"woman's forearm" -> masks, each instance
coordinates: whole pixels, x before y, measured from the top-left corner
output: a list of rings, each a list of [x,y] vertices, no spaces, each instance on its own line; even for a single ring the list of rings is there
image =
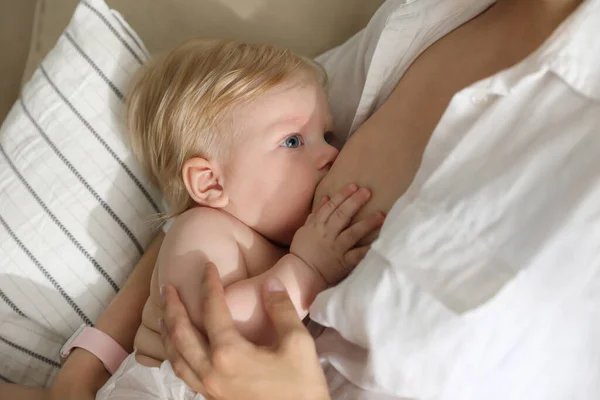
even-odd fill
[[[149,296],[150,292],[150,284],[152,275],[160,247],[164,234],[160,233],[154,239],[128,278],[125,284],[106,309],[97,320],[95,327],[105,332],[118,342],[128,352],[133,352],[133,343],[136,332],[141,322],[142,311],[145,303]]]
[[[8,399],[31,400],[48,400],[50,399],[48,391],[44,389],[40,388],[36,388],[2,382],[0,380],[0,399]]]
[[[134,338],[141,321],[142,310],[149,295],[150,285],[153,270],[164,235],[160,232],[152,242],[128,278],[125,284],[96,322],[95,327],[103,331],[113,338],[128,352],[132,352]],[[101,363],[95,356],[83,349],[75,349],[62,368],[56,380],[54,389],[61,390],[78,391],[82,390],[95,396],[95,392],[108,380],[109,375]]]

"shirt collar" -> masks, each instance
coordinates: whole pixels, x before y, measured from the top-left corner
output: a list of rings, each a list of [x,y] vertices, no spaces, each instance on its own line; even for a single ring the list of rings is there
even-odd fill
[[[501,96],[508,94],[512,88],[525,76],[550,70],[556,74],[575,90],[587,97],[600,101],[600,33],[600,0],[587,0],[582,3],[555,31],[540,48],[517,65],[475,85],[479,89]]]
[[[545,61],[551,70],[563,79],[570,86],[582,94],[596,100],[600,100],[600,0],[587,0],[580,5],[557,30],[542,49],[540,59]]]

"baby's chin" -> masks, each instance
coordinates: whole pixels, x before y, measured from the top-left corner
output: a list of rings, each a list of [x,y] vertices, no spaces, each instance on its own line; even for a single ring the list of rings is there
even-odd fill
[[[291,243],[296,232],[303,224],[298,225],[300,226],[296,226],[283,228],[274,232],[269,235],[263,235],[270,239],[274,243],[281,247],[290,247]]]
[[[289,247],[297,230],[301,228],[304,224],[310,212],[310,205],[305,213],[298,213],[297,217],[292,220],[288,221],[285,225],[274,227],[272,231],[267,234],[263,233],[263,235],[276,244],[282,247]]]

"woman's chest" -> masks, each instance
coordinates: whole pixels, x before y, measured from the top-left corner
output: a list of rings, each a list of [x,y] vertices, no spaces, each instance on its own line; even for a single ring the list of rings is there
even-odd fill
[[[435,128],[455,93],[477,81],[508,66],[500,54],[494,51],[494,37],[482,38],[479,32],[477,17],[444,37],[425,50],[412,63],[401,77],[389,97],[354,133],[345,145],[329,173],[318,188],[316,200],[326,194],[331,195],[349,182],[372,188],[373,197],[361,213],[365,214],[374,210],[389,211],[393,204],[408,188],[419,168],[424,151]]]
[[[507,47],[505,38],[509,24],[497,24],[487,11],[442,38],[422,52],[407,69],[386,101],[348,140],[330,172],[318,188],[317,199],[326,194],[332,195],[344,185],[353,182],[373,189],[373,198],[361,213],[379,209],[387,212],[394,203],[407,189],[413,180],[421,164],[423,155],[432,135],[453,97],[464,89],[521,61],[545,39],[538,34],[523,38],[519,43]]]
[[[557,269],[567,260],[572,272],[597,264],[600,217],[600,181],[598,174],[600,138],[597,134],[600,105],[582,96],[552,72],[528,74],[510,88],[512,92],[505,96],[492,96],[485,104],[471,105],[470,91],[462,92],[454,97],[433,135],[415,178],[405,194],[396,203],[388,215],[380,239],[374,248],[394,265],[402,276],[408,276],[454,311],[464,312],[482,304],[523,271],[539,267],[546,271]]]

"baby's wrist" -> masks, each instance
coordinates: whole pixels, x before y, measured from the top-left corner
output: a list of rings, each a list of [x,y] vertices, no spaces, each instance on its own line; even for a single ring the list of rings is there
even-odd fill
[[[289,254],[305,269],[310,272],[312,276],[317,282],[320,287],[324,290],[329,286],[328,282],[326,280],[319,270],[309,263],[303,258],[296,253],[290,252]]]

